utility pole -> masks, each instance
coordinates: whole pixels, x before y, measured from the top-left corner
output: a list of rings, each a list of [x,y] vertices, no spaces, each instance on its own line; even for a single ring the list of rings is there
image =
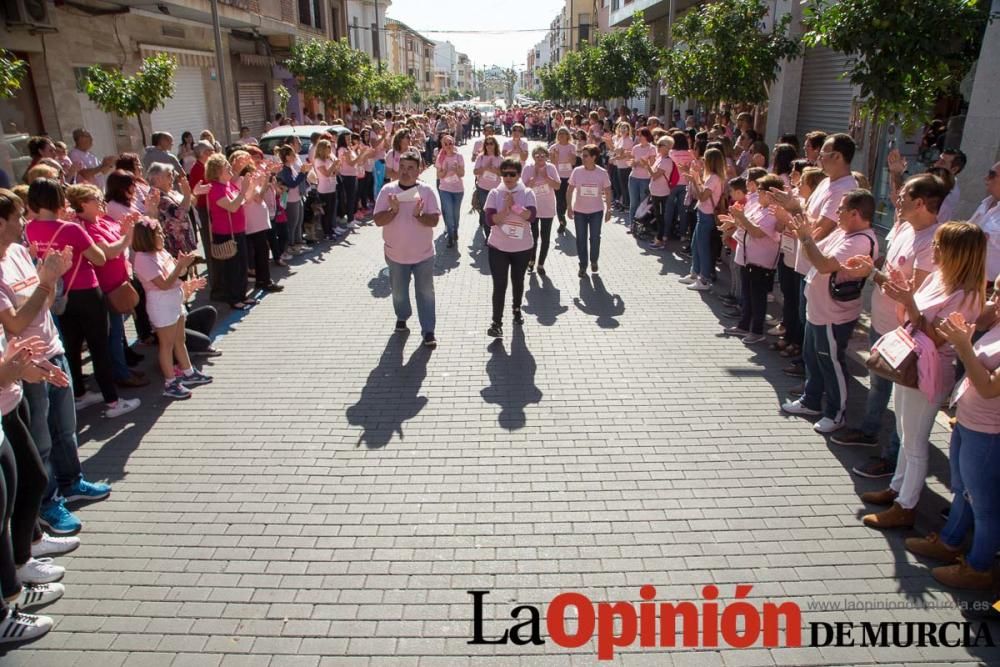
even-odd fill
[[[379,0],[375,0],[375,38],[376,42],[373,46],[376,52],[378,67],[378,71],[382,72],[382,66],[381,53],[382,49],[380,25],[379,12]]]
[[[227,95],[227,80],[225,72],[225,63],[223,59],[221,32],[218,10],[218,0],[211,0],[210,4],[211,8],[213,28],[214,30],[215,52],[218,69],[218,78],[221,92],[223,116],[223,135],[225,138],[224,144],[228,145],[232,139],[229,110],[229,103]]]

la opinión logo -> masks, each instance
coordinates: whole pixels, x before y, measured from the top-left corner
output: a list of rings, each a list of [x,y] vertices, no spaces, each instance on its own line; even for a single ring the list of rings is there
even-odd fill
[[[544,622],[548,637],[556,645],[566,648],[578,648],[596,639],[596,652],[599,660],[612,660],[616,649],[638,645],[643,648],[748,648],[754,646],[773,648],[802,646],[802,614],[798,604],[792,601],[753,603],[747,600],[753,585],[736,585],[732,602],[720,602],[718,586],[706,585],[701,589],[702,600],[698,602],[656,602],[656,589],[649,584],[638,589],[641,602],[621,601],[596,603],[580,592],[565,592],[557,595],[544,607]],[[810,646],[861,646],[876,647],[939,646],[956,647],[995,646],[987,623],[946,623],[881,621],[837,622],[810,622]],[[514,606],[508,615],[515,622],[500,631],[495,627],[488,638],[484,618],[484,606],[489,590],[469,590],[473,605],[473,638],[466,643],[473,645],[541,645],[547,642],[542,636],[543,610],[528,604]]]

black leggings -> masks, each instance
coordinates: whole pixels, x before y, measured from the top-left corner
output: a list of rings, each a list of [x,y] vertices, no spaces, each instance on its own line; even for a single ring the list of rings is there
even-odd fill
[[[224,288],[223,293],[227,302],[231,305],[241,302],[246,298],[248,286],[247,269],[246,233],[238,233],[234,235],[224,235],[212,233],[213,243],[222,243],[231,239],[236,242],[237,252],[232,258],[225,260],[218,260]]]
[[[347,218],[348,223],[352,222],[357,209],[358,185],[358,180],[356,176],[347,176],[341,175],[341,183],[343,190],[343,194],[344,214]]]
[[[767,296],[771,288],[774,276],[774,270],[763,268],[759,266],[748,264],[740,268],[741,294],[741,317],[739,321],[739,327],[754,334],[763,334],[763,327],[766,315],[767,303]]]
[[[489,246],[489,263],[491,271],[493,286],[492,304],[493,310],[493,322],[498,324],[502,323],[502,319],[508,280],[512,283],[513,309],[520,309],[523,298],[525,276],[528,264],[534,254],[532,249],[515,252],[505,252]]]
[[[538,218],[531,223],[531,227],[534,244],[532,251],[532,261],[537,260],[539,266],[544,265],[549,250],[551,231],[553,219],[551,216],[546,218]],[[539,236],[541,236],[541,245],[539,249]]]
[[[556,192],[557,212],[557,216],[560,222],[560,225],[566,225],[566,220],[567,200],[568,178],[560,178],[561,183],[559,188]]]
[[[27,400],[23,398],[16,408],[2,417],[3,430],[9,441],[14,454],[17,483],[13,509],[10,518],[10,533],[15,565],[23,565],[31,558],[31,542],[41,538],[41,530],[37,521],[43,495],[48,483],[48,477],[34,441],[30,433],[30,415]]]
[[[794,269],[787,266],[781,261],[778,267],[778,275],[783,299],[782,322],[785,329],[784,339],[787,343],[801,346],[803,337],[804,323],[800,322],[799,315],[799,290],[800,276]]]
[[[373,172],[366,172],[365,176],[358,180],[358,201],[361,209],[371,209],[374,205],[374,176]]]
[[[318,193],[319,198],[323,205],[323,215],[321,220],[321,224],[324,235],[328,237],[332,235],[334,231],[335,220],[337,213],[337,190],[327,193]]]
[[[10,442],[5,438],[0,438],[0,610],[5,618],[8,607],[5,598],[20,593],[21,586],[17,573],[12,547],[10,525],[11,516],[15,506],[17,486],[17,474],[15,456]]]
[[[255,276],[255,287],[259,289],[267,286],[271,284],[270,268],[270,261],[268,239],[271,230],[263,230],[246,236],[248,249],[253,259],[252,264]]]
[[[75,395],[79,397],[85,393],[86,389],[82,376],[82,345],[86,341],[94,369],[94,377],[107,404],[118,400],[118,395],[113,379],[112,362],[109,349],[109,329],[108,314],[102,293],[99,288],[86,289],[69,291],[65,313],[59,317],[59,323],[71,372]]]
[[[185,320],[185,341],[189,352],[204,352],[212,347],[211,332],[217,320],[218,312],[215,308],[209,305],[205,305],[189,310]]]

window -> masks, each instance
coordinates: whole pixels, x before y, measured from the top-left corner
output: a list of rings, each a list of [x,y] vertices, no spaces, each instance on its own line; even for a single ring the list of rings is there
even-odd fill
[[[579,43],[581,44],[589,42],[590,23],[590,14],[580,14],[578,22],[579,30]]]
[[[406,44],[407,51],[412,52],[414,51],[414,45],[413,40],[409,39],[407,39]]]
[[[425,73],[425,82],[430,82],[430,73],[431,72],[427,71]]]
[[[415,71],[413,68],[408,68],[408,76],[415,79],[416,78]]]
[[[380,41],[378,38],[378,27],[376,23],[371,23],[371,34],[373,49],[373,57],[377,60],[381,57],[380,48]]]
[[[311,14],[311,0],[298,0],[299,22],[304,25],[310,26],[312,25]]]
[[[324,19],[323,21],[324,11],[323,0],[313,0],[313,25],[316,29],[321,30],[324,28]]]

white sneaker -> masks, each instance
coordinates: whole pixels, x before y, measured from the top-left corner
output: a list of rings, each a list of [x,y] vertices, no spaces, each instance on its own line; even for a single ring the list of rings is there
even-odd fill
[[[821,414],[821,411],[812,409],[802,404],[800,398],[795,400],[788,400],[781,406],[781,410],[789,414],[800,415],[817,416]]]
[[[138,408],[141,404],[141,400],[137,398],[129,399],[120,398],[113,407],[109,404],[104,414],[105,418],[115,418],[126,414]]]
[[[348,229],[352,230],[356,230],[359,226],[357,222],[355,221],[351,221],[347,226]]]
[[[0,644],[29,641],[45,635],[53,626],[53,621],[50,617],[26,614],[19,612],[16,608],[12,607],[5,618],[0,623]]]
[[[53,555],[62,555],[73,551],[80,546],[80,539],[74,536],[64,537],[55,537],[43,532],[41,541],[31,545],[31,553],[32,557],[37,558]]]
[[[767,330],[767,334],[773,336],[783,336],[786,332],[785,327],[779,324],[779,325],[773,327]]]
[[[40,584],[51,583],[57,581],[63,577],[65,573],[65,568],[54,564],[51,558],[41,558],[43,559],[30,558],[24,565],[17,567],[17,574],[22,584]]]
[[[85,394],[75,400],[75,409],[78,411],[99,403],[103,402],[103,396],[100,392],[88,391]]]
[[[287,252],[284,252],[280,257],[281,260],[286,262],[292,260],[293,256]]]
[[[707,291],[711,289],[711,284],[707,282],[704,282],[699,279],[693,282],[687,286],[687,290],[700,291]]]
[[[843,419],[836,421],[828,417],[824,417],[815,423],[813,427],[816,432],[821,433],[831,433],[843,427],[845,423]]]
[[[27,610],[44,606],[49,604],[63,597],[65,590],[64,584],[58,583],[48,583],[46,584],[28,584],[23,586],[20,594],[14,604],[22,609]]]
[[[697,281],[698,277],[694,274],[689,274],[679,279],[678,278],[678,282],[685,285],[689,285]]]

